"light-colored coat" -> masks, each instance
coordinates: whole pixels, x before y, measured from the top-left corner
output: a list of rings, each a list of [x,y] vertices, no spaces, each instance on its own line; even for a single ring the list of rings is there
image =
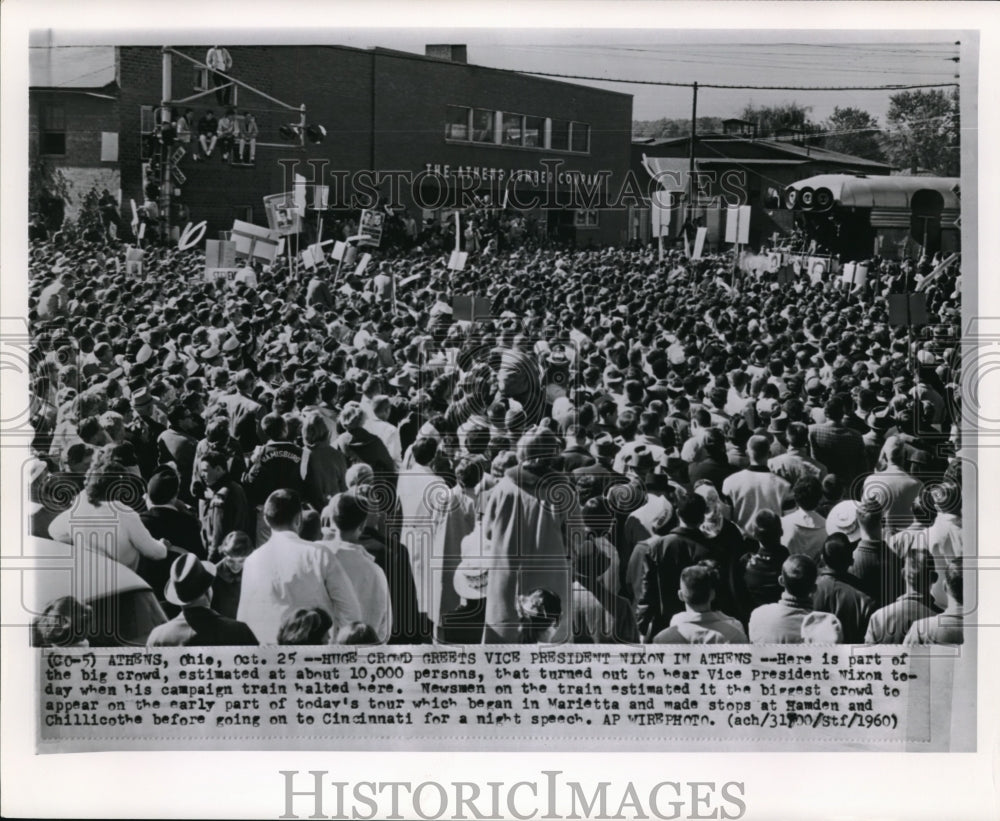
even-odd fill
[[[489,571],[487,589],[486,626],[505,643],[517,643],[519,639],[516,598],[538,588],[547,589],[560,598],[563,615],[551,641],[555,643],[567,641],[570,634],[572,575],[567,540],[582,539],[583,531],[579,521],[575,499],[561,495],[569,486],[555,485],[551,493],[545,492],[549,479],[540,485],[538,476],[519,466],[509,470],[492,491],[484,515],[484,529]]]

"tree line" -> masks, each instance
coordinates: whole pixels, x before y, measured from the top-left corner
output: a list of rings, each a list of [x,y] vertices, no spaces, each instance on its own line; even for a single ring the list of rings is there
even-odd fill
[[[758,138],[772,137],[781,128],[798,130],[809,145],[890,164],[904,173],[925,173],[957,177],[960,173],[960,117],[958,88],[949,93],[940,89],[905,91],[892,95],[884,124],[867,111],[853,106],[837,107],[827,119],[818,122],[811,117],[812,107],[793,102],[772,106],[745,105],[737,118],[756,124]],[[661,118],[657,120],[633,121],[633,136],[637,138],[663,138],[690,136],[690,119]],[[723,132],[723,119],[715,117],[698,117],[696,130],[701,134]]]

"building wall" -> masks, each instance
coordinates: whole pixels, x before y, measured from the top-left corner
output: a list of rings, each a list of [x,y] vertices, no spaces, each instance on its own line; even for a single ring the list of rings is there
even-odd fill
[[[71,184],[70,200],[65,210],[66,218],[75,219],[78,215],[83,198],[94,185],[100,190],[107,188],[117,197],[120,189],[120,176],[117,162],[102,160],[102,133],[118,131],[118,102],[76,91],[52,91],[44,89],[31,89],[29,93],[29,150],[33,158],[39,156],[42,111],[45,106],[53,105],[62,108],[65,131],[65,151],[61,154],[47,154],[42,157],[51,168],[61,170]]]
[[[312,178],[306,160],[329,161],[329,169],[358,169],[370,163],[371,99],[370,95],[371,57],[361,52],[332,47],[230,47],[233,76],[292,106],[307,105],[308,122],[324,124],[328,132],[323,144],[302,147],[284,142],[277,132],[281,125],[299,120],[299,112],[287,110],[240,87],[237,92],[237,111],[253,110],[260,129],[259,142],[283,143],[281,148],[258,147],[255,168],[223,164],[217,150],[209,162],[195,163],[191,151],[179,163],[187,180],[178,199],[187,205],[195,222],[205,218],[213,231],[231,227],[234,217],[243,218],[243,209],[250,205],[254,222],[265,224],[262,196],[291,188],[280,160],[302,162],[301,172]],[[120,48],[123,186],[127,197],[142,198],[140,147],[140,106],[160,104],[162,83],[162,53],[155,47]],[[175,55],[172,59],[173,98],[180,99],[194,95],[194,65]],[[195,110],[196,121],[209,107],[220,117],[222,109],[213,93],[186,104]],[[205,47],[177,49],[203,62]]]
[[[261,196],[291,188],[280,160],[301,162],[297,170],[313,182],[315,171],[306,161],[327,162],[324,183],[341,185],[332,172],[403,171],[413,175],[431,165],[501,169],[540,169],[540,159],[564,160],[560,169],[592,174],[607,167],[616,183],[628,172],[630,153],[631,97],[466,65],[380,51],[363,51],[333,46],[303,47],[232,47],[233,75],[273,97],[294,105],[306,104],[309,123],[323,124],[328,132],[322,144],[273,148],[258,146],[256,168],[230,166],[215,155],[209,162],[195,163],[189,154],[179,164],[186,177],[179,200],[188,205],[191,220],[207,219],[212,232],[225,229],[250,206],[254,222],[266,223]],[[446,106],[451,103],[587,122],[592,127],[589,155],[449,142],[445,138]],[[126,197],[141,201],[140,107],[160,103],[163,56],[157,47],[120,48],[122,183]],[[276,132],[281,124],[298,121],[298,113],[278,111],[275,104],[239,88],[237,110],[254,109],[261,130],[259,142],[283,142]],[[580,237],[613,244],[625,239],[626,216],[624,210],[601,215],[597,228],[581,229]],[[194,66],[176,55],[172,59],[173,98],[193,95]],[[213,94],[190,103],[198,118],[208,106],[221,113]],[[389,183],[367,180],[363,186],[389,196]],[[177,49],[203,61],[204,47]]]

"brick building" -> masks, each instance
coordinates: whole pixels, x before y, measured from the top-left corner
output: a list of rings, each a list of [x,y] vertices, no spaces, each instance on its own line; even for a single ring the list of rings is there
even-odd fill
[[[235,218],[265,224],[262,196],[291,189],[290,166],[295,160],[306,180],[330,184],[331,205],[344,211],[364,207],[373,197],[409,208],[418,217],[453,206],[474,195],[530,213],[552,233],[581,243],[622,243],[626,238],[626,211],[585,207],[573,196],[576,186],[601,183],[614,192],[630,173],[631,96],[465,63],[464,46],[428,47],[429,56],[381,49],[364,50],[335,46],[228,46],[234,64],[229,75],[275,100],[243,87],[234,88],[236,112],[253,111],[260,129],[255,166],[224,163],[217,153],[208,162],[195,162],[190,153],[177,163],[184,181],[175,200],[187,206],[191,220],[207,219],[210,231],[227,229]],[[163,53],[156,47],[118,47],[121,185],[124,201],[141,199],[143,190],[142,137],[153,128],[162,85]],[[205,71],[193,63],[205,61],[206,47],[176,47],[171,58],[172,100],[181,101],[210,86]],[[283,139],[278,128],[299,122],[299,111],[284,109],[276,100],[294,107],[305,105],[307,125],[322,125],[327,132],[321,143]],[[190,102],[197,118],[209,107],[222,114],[213,93]]]
[[[56,49],[33,47],[29,53],[29,148],[32,161],[40,159],[52,169],[59,169],[71,185],[70,198],[65,207],[65,216],[72,219],[78,214],[83,198],[91,188],[106,189],[117,195],[121,185],[118,164],[118,143],[120,124],[115,48],[111,47]]]

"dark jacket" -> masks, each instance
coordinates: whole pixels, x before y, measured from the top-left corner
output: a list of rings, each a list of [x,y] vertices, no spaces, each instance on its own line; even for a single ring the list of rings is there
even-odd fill
[[[299,447],[288,442],[269,442],[256,450],[244,479],[247,497],[251,505],[262,506],[273,490],[286,489],[301,492],[302,488],[301,466],[302,452]]]
[[[681,525],[666,535],[647,540],[639,545],[645,545],[644,568],[636,609],[636,618],[640,634],[652,637],[669,625],[672,616],[685,608],[678,596],[681,572],[686,568],[710,556],[702,534],[698,529]]]
[[[154,629],[148,638],[147,646],[254,646],[260,644],[251,630],[245,623],[222,616],[209,607],[185,607],[178,616]]]
[[[378,477],[388,479],[394,483],[397,472],[396,466],[385,445],[380,438],[363,428],[356,428],[342,434],[337,441],[338,446],[346,455],[350,463],[364,463],[369,465]]]
[[[888,547],[884,541],[874,542],[862,539],[857,545],[853,554],[852,573],[858,579],[860,589],[873,599],[875,609],[885,606],[894,601],[905,592],[905,586],[901,575],[902,567],[900,560]]]
[[[864,642],[865,634],[870,618],[875,609],[874,603],[871,597],[861,591],[861,581],[849,573],[837,573],[827,568],[821,568],[819,574],[816,590],[813,597],[813,610],[834,614],[840,622],[843,630],[843,642],[853,644],[860,644]]]
[[[762,605],[779,601],[784,591],[778,580],[783,562],[789,557],[789,553],[783,545],[767,550],[761,546],[754,552],[745,554],[738,562],[734,570],[734,591],[740,612],[732,614],[746,625],[753,610]]]
[[[692,486],[699,480],[706,479],[712,482],[718,492],[722,494],[722,485],[725,478],[738,470],[724,458],[720,460],[710,457],[689,465],[688,474],[689,481]]]
[[[140,519],[155,539],[167,539],[171,544],[193,553],[202,559],[207,559],[207,553],[202,539],[200,523],[194,516],[170,506],[156,506],[140,514]]]

